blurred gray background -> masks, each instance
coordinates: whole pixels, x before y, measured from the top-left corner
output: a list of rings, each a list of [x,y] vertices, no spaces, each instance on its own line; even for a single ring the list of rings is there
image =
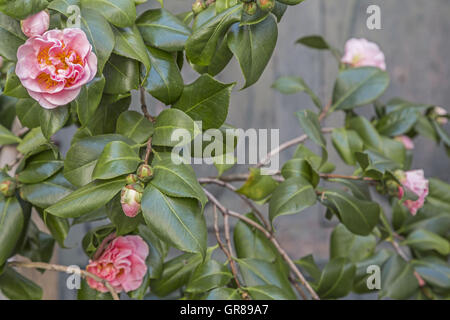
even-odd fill
[[[391,77],[391,85],[382,100],[399,97],[412,101],[440,105],[448,110],[450,103],[450,37],[450,0],[307,0],[303,3],[288,9],[279,26],[279,39],[273,56],[259,82],[244,91],[237,91],[243,84],[242,74],[235,60],[216,78],[224,82],[233,82],[239,79],[239,83],[233,93],[227,122],[239,128],[279,128],[281,143],[303,134],[293,113],[306,108],[314,108],[308,97],[302,94],[285,96],[271,89],[271,85],[278,77],[286,75],[302,76],[323,102],[330,99],[337,70],[336,62],[329,52],[317,52],[293,43],[299,38],[311,34],[322,34],[330,44],[343,50],[345,41],[352,37],[364,37],[379,44],[386,55],[388,70]],[[317,206],[296,215],[281,218],[276,221],[277,236],[294,260],[312,252],[318,261],[328,258],[328,243],[333,224],[324,220],[324,209]],[[416,147],[413,168],[424,168],[427,177],[437,177],[450,183],[450,162],[442,147],[437,147],[430,141],[420,138],[415,141]],[[60,264],[68,265],[75,264],[83,266],[87,263],[87,258],[80,248],[82,235],[93,226],[76,226],[71,232],[66,244],[74,249],[58,250],[56,258]],[[47,289],[46,298],[73,299],[76,293],[67,289],[65,285],[67,275],[60,275],[45,281]],[[239,212],[245,213],[248,209],[240,200],[227,191],[209,187],[223,203]],[[366,27],[367,7],[373,4],[381,6],[382,29],[371,31]],[[192,0],[165,0],[165,7],[176,12],[189,10]],[[73,129],[68,128],[59,134],[63,150],[67,150]],[[191,82],[198,76],[186,64],[183,71],[186,84]],[[326,121],[326,126],[342,126],[342,118],[337,114]],[[214,168],[196,168],[199,176],[206,176],[215,174]],[[154,115],[161,110],[161,105],[149,97],[148,102]],[[294,148],[283,153],[280,158],[281,164],[292,156]],[[350,173],[351,169],[339,164],[336,171],[340,173]],[[133,108],[139,110],[138,96],[133,97]],[[237,166],[231,173],[246,172],[246,168]],[[338,156],[332,150],[330,157],[333,162],[338,162]],[[210,220],[212,213],[209,206],[205,213]]]

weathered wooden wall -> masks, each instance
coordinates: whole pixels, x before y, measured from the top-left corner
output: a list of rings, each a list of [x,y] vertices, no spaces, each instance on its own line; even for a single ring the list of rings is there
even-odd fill
[[[273,57],[260,81],[251,88],[233,93],[228,122],[239,128],[279,128],[281,142],[302,134],[293,113],[304,108],[314,108],[308,98],[303,95],[284,96],[270,89],[271,84],[281,75],[301,75],[319,95],[323,101],[329,99],[337,71],[336,63],[329,53],[319,53],[294,44],[295,40],[304,35],[321,34],[334,45],[342,49],[346,40],[351,37],[363,37],[379,43],[386,55],[392,84],[384,99],[400,96],[406,99],[449,107],[450,95],[450,65],[448,57],[450,53],[450,0],[309,0],[304,3],[289,9],[279,26],[279,40]],[[315,257],[320,260],[328,257],[328,241],[331,228],[323,219],[323,209],[315,207],[298,215],[280,218],[276,225],[280,240],[294,258],[314,252]],[[435,176],[450,182],[450,162],[444,151],[427,140],[418,139],[414,168],[425,168],[426,176]],[[60,251],[60,263],[65,264],[84,264],[87,260],[79,247],[82,235],[89,227],[81,225],[71,232],[69,245],[78,249]],[[382,12],[382,30],[370,31],[366,26],[366,8],[372,4],[380,5]],[[233,62],[218,78],[230,82],[242,78],[237,62]],[[222,201],[231,205],[235,209],[245,213],[246,207],[218,189],[213,189]],[[165,7],[182,12],[189,8],[191,0],[165,0]],[[74,294],[65,288],[65,275],[62,275],[60,288],[61,298],[72,298]],[[338,116],[327,120],[327,126],[340,126],[342,119]],[[195,72],[185,71],[186,83],[196,78]],[[203,169],[198,171],[202,175],[215,173],[212,169]],[[282,157],[283,162],[288,159],[293,151],[287,151]],[[342,166],[337,169],[343,172],[349,169]],[[245,172],[245,168],[237,168],[236,171]],[[332,153],[332,159],[337,160],[336,154]],[[134,99],[135,109],[139,100]],[[210,216],[209,210],[205,213]]]

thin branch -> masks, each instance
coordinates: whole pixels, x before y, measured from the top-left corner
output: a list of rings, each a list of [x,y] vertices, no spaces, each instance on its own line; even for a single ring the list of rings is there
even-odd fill
[[[239,213],[229,210],[220,203],[208,190],[204,189],[205,193],[211,202],[225,215],[229,215],[236,218],[241,220],[254,227],[260,231],[273,243],[275,247],[282,257],[285,260],[292,271],[296,276],[302,285],[305,286],[308,291],[311,295],[313,299],[320,300],[317,294],[307,281],[303,275],[298,269],[295,264],[286,252],[280,245],[272,233],[271,233],[258,223]]]
[[[14,261],[7,264],[12,267],[35,269],[43,269],[47,270],[54,271],[69,273],[74,273],[73,268],[65,266],[53,264],[44,263],[40,262],[24,262]],[[112,296],[114,300],[120,300],[118,295],[114,289],[109,282],[85,270],[80,270],[81,275],[86,278],[90,278],[105,285],[108,290]]]
[[[150,137],[147,142],[146,151],[146,153],[144,162],[147,166],[148,165],[151,152],[152,152],[152,137]]]
[[[308,300],[308,298],[301,287],[299,286],[297,281],[292,277],[290,275],[289,280],[293,286],[294,284],[294,286],[296,290],[302,298],[304,300]]]
[[[149,121],[154,122],[155,122],[155,118],[153,116],[152,117],[148,111],[145,98],[145,91],[144,87],[140,87],[140,93],[141,109],[144,115]]]
[[[232,185],[224,181],[214,178],[199,178],[198,181],[202,184],[215,184],[226,188],[233,192],[241,198],[250,208],[258,217],[263,223],[266,228],[271,232],[272,232],[272,227],[270,223],[266,220],[264,216],[261,212],[253,203],[253,202],[241,194],[237,193],[236,192],[237,189]]]

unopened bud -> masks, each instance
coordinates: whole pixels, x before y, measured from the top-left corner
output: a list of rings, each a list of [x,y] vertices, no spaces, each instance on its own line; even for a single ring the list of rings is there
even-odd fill
[[[146,182],[150,181],[153,176],[153,170],[151,166],[146,164],[142,164],[138,169],[137,171],[137,175],[140,180],[144,182]]]
[[[448,123],[448,118],[447,120],[448,113],[444,108],[440,107],[435,107],[432,112],[432,115],[436,118],[436,122],[440,124],[440,125],[444,125]]]
[[[193,2],[192,9],[195,15],[199,14],[201,12],[205,9],[206,9],[206,5],[203,0],[196,0],[194,4]]]
[[[138,184],[134,184],[132,185],[128,185],[123,188],[121,194],[121,203],[124,214],[129,217],[135,217],[141,210],[141,203],[143,191],[142,187]]]
[[[249,3],[244,3],[244,12],[248,15],[252,16],[253,15],[257,12],[257,4],[254,2],[247,2]]]
[[[126,183],[129,184],[134,184],[138,182],[139,180],[138,176],[135,174],[129,174],[126,178]]]
[[[17,186],[15,181],[11,179],[7,179],[0,183],[0,193],[4,195],[6,197],[10,197],[14,195]]]
[[[275,5],[275,0],[257,0],[258,7],[262,10],[267,12],[268,11],[272,11],[274,9]]]

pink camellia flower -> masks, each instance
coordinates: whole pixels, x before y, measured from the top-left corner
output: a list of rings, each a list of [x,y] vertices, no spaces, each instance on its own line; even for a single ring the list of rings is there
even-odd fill
[[[38,36],[41,35],[49,29],[50,19],[48,12],[44,10],[25,19],[21,21],[21,28],[23,33],[28,37]]]
[[[425,200],[429,192],[429,180],[425,179],[423,170],[415,170],[404,172],[404,177],[401,177],[400,181],[404,187],[399,186],[399,199],[403,198],[405,192],[403,187],[407,188],[418,196],[418,199],[414,201],[412,200],[405,200],[403,204],[409,209],[410,212],[414,217],[419,209],[423,207]]]
[[[16,73],[19,78],[31,97],[39,102],[41,106],[47,109],[52,109],[62,105],[65,105],[74,100],[78,95],[82,86],[90,81],[94,78],[97,71],[97,57],[92,51],[92,47],[83,31],[77,28],[69,28],[62,30],[51,30],[46,32],[41,36],[36,36],[28,39],[23,45],[19,47],[17,54],[18,60],[16,67]]]
[[[143,279],[147,272],[147,267],[145,261],[149,253],[149,248],[146,242],[139,236],[130,235],[115,238],[107,247],[98,259],[94,261],[90,260],[86,270],[91,273],[109,282],[114,289],[118,292],[124,291],[127,292],[138,289],[142,283]],[[89,277],[87,281],[90,287],[101,292],[107,292],[108,290],[104,284],[96,281]]]
[[[123,188],[121,192],[121,201],[122,209],[126,216],[133,218],[141,211],[141,207],[142,191],[143,193],[142,187],[138,184],[134,184],[132,185],[128,185]]]
[[[403,136],[399,136],[395,137],[395,139],[403,144],[406,150],[413,150],[414,148],[415,147],[413,142],[412,139],[405,135],[401,135]]]
[[[433,110],[435,114],[439,116],[437,120],[438,123],[442,125],[444,125],[448,123],[448,119],[444,116],[447,116],[448,113],[447,110],[441,107],[435,107]]]
[[[345,53],[341,60],[341,62],[351,65],[353,67],[357,67],[370,66],[377,67],[383,70],[386,70],[385,58],[384,54],[376,43],[370,42],[363,38],[359,39],[353,38],[348,40],[345,46]]]

